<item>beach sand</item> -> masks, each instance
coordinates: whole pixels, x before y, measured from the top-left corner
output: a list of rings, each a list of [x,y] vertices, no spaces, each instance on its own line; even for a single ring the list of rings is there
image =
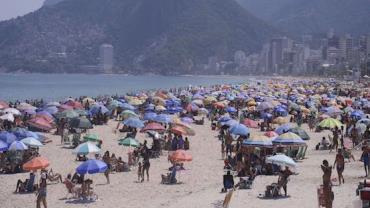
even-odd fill
[[[147,208],[156,207],[191,208],[221,207],[225,194],[219,192],[222,188],[223,164],[220,151],[220,143],[216,137],[218,131],[211,131],[209,120],[203,126],[192,125],[197,135],[190,138],[190,151],[193,156],[193,161],[185,164],[186,170],[179,173],[177,178],[183,184],[173,185],[161,185],[161,174],[166,174],[170,164],[167,160],[167,151],[158,159],[151,159],[150,176],[150,182],[137,183],[137,170],[135,169],[130,172],[120,173],[114,173],[110,175],[111,184],[107,184],[103,174],[88,175],[87,177],[94,180],[94,190],[100,198],[94,202],[77,201],[72,199],[65,199],[67,192],[65,185],[60,183],[48,185],[47,202],[51,208],[65,207],[90,207],[103,208],[114,207]],[[239,207],[258,208],[262,207],[309,208],[318,207],[317,188],[322,182],[322,172],[320,168],[323,159],[327,159],[331,165],[335,158],[335,152],[319,151],[314,150],[315,145],[321,140],[322,136],[329,135],[329,131],[318,133],[309,132],[307,126],[303,125],[311,137],[305,159],[298,163],[297,174],[290,177],[288,185],[288,197],[279,199],[260,199],[259,195],[264,194],[265,186],[277,181],[278,176],[257,176],[251,190],[235,190],[229,207],[234,208]],[[364,172],[361,161],[346,163],[344,174],[345,184],[332,187],[335,195],[333,208],[347,208],[352,207],[359,197],[354,194],[359,181],[363,180]],[[59,136],[47,135],[54,141],[40,148],[41,155],[49,159],[51,163],[50,168],[66,177],[67,173],[73,173],[75,169],[80,163],[76,161],[71,149],[62,148]],[[0,193],[1,208],[16,208],[35,207],[36,194],[14,194],[15,186],[18,179],[24,180],[28,177],[27,173],[8,175],[0,175],[1,188]],[[89,132],[94,133],[103,139],[103,152],[108,150],[127,161],[128,147],[118,146],[117,141],[120,135],[114,133],[117,121],[109,121],[108,125],[96,127]],[[146,139],[150,142],[151,138],[145,138],[145,134],[139,133],[138,137],[141,142]],[[353,151],[357,161],[360,156],[360,151]],[[332,177],[338,178],[334,169]],[[251,132],[258,132],[254,128]]]

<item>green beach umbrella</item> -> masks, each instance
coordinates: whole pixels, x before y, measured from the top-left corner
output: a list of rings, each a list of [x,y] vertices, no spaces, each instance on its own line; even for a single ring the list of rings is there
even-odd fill
[[[139,142],[135,139],[130,137],[125,138],[119,139],[119,145],[127,146],[132,147],[137,147],[139,146]]]
[[[93,134],[88,134],[83,137],[84,141],[90,141],[95,142],[100,141],[100,140],[97,135]]]
[[[340,128],[343,124],[339,121],[336,119],[330,118],[326,118],[328,119],[325,119],[319,123],[319,126],[323,128],[333,128],[337,127]]]

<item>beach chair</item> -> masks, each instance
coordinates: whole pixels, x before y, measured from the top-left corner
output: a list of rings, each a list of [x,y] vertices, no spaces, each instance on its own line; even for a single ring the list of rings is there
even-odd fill
[[[71,139],[70,138],[68,134],[69,133],[64,133],[63,136],[63,146],[66,147],[71,147],[72,145]]]

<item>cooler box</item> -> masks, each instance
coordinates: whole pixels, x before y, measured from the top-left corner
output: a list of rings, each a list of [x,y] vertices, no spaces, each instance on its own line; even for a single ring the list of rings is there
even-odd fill
[[[360,190],[360,199],[363,200],[370,201],[370,187],[366,187]]]

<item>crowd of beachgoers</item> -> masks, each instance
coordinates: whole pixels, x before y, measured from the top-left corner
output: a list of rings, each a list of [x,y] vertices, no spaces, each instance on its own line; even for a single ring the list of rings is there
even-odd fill
[[[93,207],[126,204],[130,207],[241,207],[247,204],[251,207],[311,207],[319,205],[326,207],[353,207],[357,199],[356,192],[357,184],[367,178],[370,165],[368,142],[370,138],[370,120],[368,116],[370,109],[370,89],[368,83],[338,80],[286,79],[275,78],[252,84],[248,83],[230,85],[198,86],[149,91],[111,96],[68,98],[62,101],[48,102],[41,99],[18,101],[0,101],[0,179],[2,186],[1,196],[7,207],[31,206],[35,203],[37,207],[53,207],[72,206],[79,203]]]

